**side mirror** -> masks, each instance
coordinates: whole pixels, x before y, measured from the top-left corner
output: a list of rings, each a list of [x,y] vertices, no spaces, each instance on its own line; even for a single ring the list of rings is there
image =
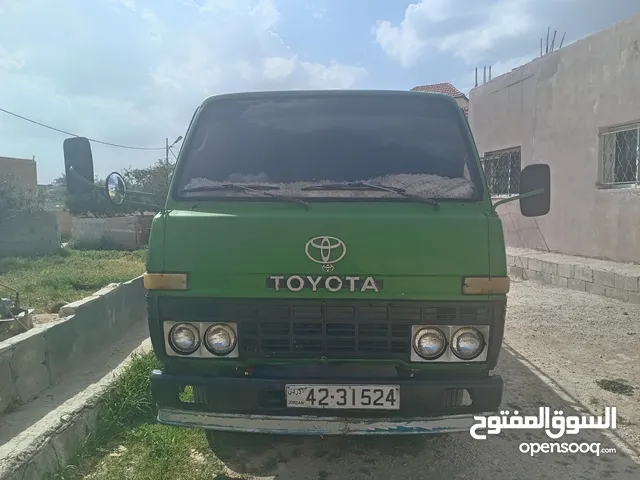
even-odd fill
[[[71,195],[89,193],[95,189],[94,180],[94,171],[91,147],[88,139],[81,137],[67,138],[63,143],[67,189]]]
[[[520,178],[520,190],[519,194],[523,195],[536,190],[543,189],[542,193],[526,197],[520,199],[520,206],[521,214],[525,217],[536,217],[546,215],[550,209],[550,169],[548,164],[534,164],[526,167],[521,171]]]
[[[120,205],[124,203],[126,192],[126,184],[124,179],[118,172],[114,172],[109,174],[105,183],[107,197],[113,205]]]

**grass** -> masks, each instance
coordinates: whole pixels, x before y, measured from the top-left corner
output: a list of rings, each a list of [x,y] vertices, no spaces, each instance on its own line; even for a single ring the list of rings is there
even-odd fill
[[[0,259],[0,283],[19,291],[22,305],[43,312],[49,312],[57,302],[71,302],[88,296],[110,283],[128,281],[144,272],[146,250],[130,252],[112,250],[83,250],[63,249],[59,254],[50,256],[37,258],[15,257]],[[13,296],[12,292],[0,287],[0,297]]]
[[[186,479],[195,480],[215,478],[215,474],[225,469],[221,462],[217,462],[209,450],[203,433],[195,429],[177,428],[149,423],[145,423],[127,430],[117,437],[117,441],[108,442],[109,447],[96,452],[96,456],[86,458],[85,462],[74,468],[67,468],[56,480],[73,480],[83,478],[90,478],[96,480],[117,480],[125,478],[133,480],[151,479],[164,480],[173,480]]]
[[[205,436],[200,430],[162,426],[155,422],[156,410],[149,388],[149,372],[155,368],[161,367],[153,352],[135,356],[127,367],[106,392],[101,404],[96,431],[89,439],[73,464],[66,467],[53,476],[51,480],[73,480],[83,478],[102,480],[113,480],[125,478],[134,480],[151,479],[211,479],[216,477],[211,471],[217,467],[220,471],[224,468],[209,449]]]
[[[309,443],[299,437],[239,436],[215,435],[212,449],[203,431],[198,429],[171,427],[158,424],[155,419],[157,411],[149,390],[149,371],[161,366],[152,352],[136,356],[125,370],[108,389],[101,405],[96,432],[89,439],[73,463],[52,476],[48,480],[76,480],[81,479],[104,480],[226,480],[277,475],[281,468],[290,462],[303,461],[315,480],[329,480],[332,476],[332,463],[348,455],[360,458],[364,455],[371,463],[360,471],[366,479],[375,467],[375,458],[396,458],[406,455],[422,455],[425,450],[432,450],[438,440],[434,438],[422,440],[410,437],[361,439],[347,438],[326,439],[316,438]]]
[[[352,437],[325,439],[317,437],[310,441],[297,437],[276,437],[267,435],[233,436],[215,434],[211,446],[202,430],[159,425],[156,421],[157,410],[150,393],[149,372],[160,365],[154,354],[150,352],[136,356],[106,392],[100,407],[97,429],[90,437],[72,464],[62,469],[47,480],[77,480],[81,479],[102,480],[227,480],[278,475],[282,467],[297,461],[314,480],[331,480],[333,464],[346,456],[365,458],[366,468],[360,468],[361,478],[368,478],[375,468],[377,459],[421,455],[442,445],[437,438],[418,439],[412,436],[395,438],[378,437],[360,439]],[[185,401],[190,396],[187,391]]]
[[[628,384],[626,380],[622,379],[599,379],[594,382],[601,388],[607,391],[617,394],[628,396],[632,396],[634,391],[634,387]]]
[[[151,396],[149,385],[149,374],[152,369],[161,367],[153,352],[148,352],[141,354],[134,355],[131,362],[109,387],[103,397],[100,405],[96,430],[89,438],[74,464],[67,467],[53,477],[57,480],[64,480],[74,478],[83,478],[79,474],[79,470],[93,463],[92,459],[96,458],[105,453],[105,449],[110,450],[114,443],[118,441],[127,428],[133,428],[146,422],[154,421],[156,412],[155,406]]]

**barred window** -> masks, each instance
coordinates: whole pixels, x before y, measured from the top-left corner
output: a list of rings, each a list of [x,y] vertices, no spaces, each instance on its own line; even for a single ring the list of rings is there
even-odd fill
[[[640,122],[636,124],[613,128],[606,132],[600,134],[600,159],[602,176],[601,183],[607,185],[623,185],[638,184],[638,179],[640,156]]]
[[[481,161],[487,181],[490,192],[492,196],[503,195],[515,195],[519,194],[520,175],[521,167],[521,146],[497,151],[485,152],[484,156]]]

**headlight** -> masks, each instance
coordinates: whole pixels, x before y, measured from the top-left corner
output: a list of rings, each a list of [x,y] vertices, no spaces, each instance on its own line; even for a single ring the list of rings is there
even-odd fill
[[[451,350],[457,357],[463,360],[472,360],[482,353],[486,344],[483,336],[476,328],[466,327],[458,330],[451,336]]]
[[[236,345],[237,339],[235,331],[229,326],[225,324],[215,324],[210,326],[205,333],[205,345],[209,351],[215,355],[222,356],[226,355],[233,351]]]
[[[435,359],[441,356],[445,350],[447,345],[446,338],[443,332],[436,328],[424,328],[417,331],[414,336],[413,343],[413,347],[417,355],[427,360]]]
[[[199,330],[193,325],[185,323],[181,323],[173,326],[169,333],[169,339],[171,347],[178,353],[185,355],[193,354],[200,346],[200,337]]]

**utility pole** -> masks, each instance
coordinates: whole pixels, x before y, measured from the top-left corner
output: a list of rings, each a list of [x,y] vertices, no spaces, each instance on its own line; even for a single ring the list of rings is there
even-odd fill
[[[167,176],[167,191],[169,187],[171,171],[170,167],[169,158],[170,148],[172,147],[182,140],[183,136],[178,136],[174,142],[169,146],[169,139],[170,138],[166,137],[165,142],[165,164]]]
[[[168,137],[166,137],[165,158],[165,163],[168,171],[169,163],[169,146]]]
[[[168,168],[169,164],[169,158],[170,148],[172,147],[182,140],[183,136],[178,136],[174,142],[170,145],[169,146],[168,138],[166,138],[165,155],[165,162]]]

